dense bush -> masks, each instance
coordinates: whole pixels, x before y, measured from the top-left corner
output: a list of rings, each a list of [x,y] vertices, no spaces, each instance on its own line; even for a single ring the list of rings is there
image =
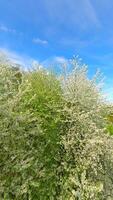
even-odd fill
[[[73,71],[65,76],[62,79],[43,69],[32,70],[28,72],[25,72],[10,64],[0,64],[0,144],[1,148],[0,153],[0,199],[9,200],[25,200],[29,199],[34,200],[52,200],[56,199],[63,200],[88,200],[92,199],[99,200],[113,199],[113,138],[107,133],[105,116],[109,115],[109,110],[103,101],[98,82],[98,77],[91,80],[88,79],[87,74],[87,70],[85,66],[75,60],[74,60],[69,64],[72,65]]]
[[[0,117],[1,121],[0,125],[1,139],[0,143],[1,145],[0,159],[1,167],[1,198],[8,199],[47,199],[51,197],[56,195],[57,190],[56,185],[57,179],[57,168],[59,165],[59,137],[60,123],[59,125],[60,115],[59,109],[61,102],[61,88],[56,78],[51,74],[47,74],[46,71],[40,70],[26,73],[22,74],[21,79],[21,83],[17,88],[18,77],[15,82],[15,71],[11,68],[1,66],[1,78],[2,82],[1,87],[2,93],[1,100],[3,103],[0,107]],[[4,95],[7,99],[7,101],[4,100]]]
[[[65,173],[63,177],[62,199],[77,199],[83,200],[88,199],[94,199],[98,200],[103,199],[113,199],[113,188],[112,186],[113,182],[112,178],[113,160],[113,142],[112,137],[109,137],[106,133],[106,122],[104,118],[109,112],[109,110],[103,101],[101,92],[100,87],[98,81],[98,76],[91,80],[88,80],[87,75],[87,69],[84,65],[83,67],[78,63],[74,60],[72,65],[74,65],[74,69],[70,75],[65,79],[64,84],[63,90],[66,103],[64,108],[68,114],[68,117],[65,122],[67,126],[62,142],[63,142],[65,151],[64,158],[64,169]]]

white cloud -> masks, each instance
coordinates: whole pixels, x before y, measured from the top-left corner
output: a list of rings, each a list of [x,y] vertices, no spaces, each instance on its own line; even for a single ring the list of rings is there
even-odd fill
[[[65,63],[65,64],[68,63],[68,59],[64,58],[66,57],[60,56],[55,56],[51,57],[47,59],[42,62],[42,65],[47,66],[45,67],[51,66],[55,67],[57,65],[61,65]]]
[[[7,59],[13,63],[16,64],[18,64],[25,69],[29,69],[32,65],[32,63],[33,63],[35,59],[32,58],[28,56],[20,54],[5,48],[0,48],[0,57],[6,58]],[[38,61],[37,62],[38,64]]]
[[[33,41],[33,43],[43,45],[47,45],[48,43],[48,41],[47,40],[43,40],[39,38],[35,38],[31,41]]]
[[[8,28],[8,27],[4,25],[0,25],[0,31],[5,32],[12,33],[16,33],[16,30],[14,29]]]
[[[64,69],[65,64],[66,65],[68,69],[69,65],[68,67],[69,61],[69,60],[62,56],[52,56],[54,57],[50,57],[42,62],[41,61],[41,65],[48,69],[49,70],[55,72],[56,73],[57,71],[59,75],[61,72],[61,75]]]
[[[57,57],[53,57],[53,60],[58,63],[62,64],[67,63],[67,59],[65,57],[59,56],[55,56]]]
[[[47,59],[41,62],[40,61],[25,55],[21,54],[18,53],[5,48],[0,48],[0,59],[5,59],[3,60],[7,59],[13,63],[15,64],[19,64],[21,68],[24,68],[22,69],[27,70],[33,68],[38,67],[39,69],[44,67],[45,68],[49,69],[51,72],[51,70],[58,71],[59,73],[63,70],[62,69],[63,64],[67,64],[68,66],[68,59],[64,58],[66,57],[60,56],[54,56]]]

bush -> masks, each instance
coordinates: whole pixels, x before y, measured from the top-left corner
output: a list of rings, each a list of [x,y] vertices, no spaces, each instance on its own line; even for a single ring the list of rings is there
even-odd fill
[[[10,83],[6,89],[2,93],[1,102],[5,102],[0,105],[0,130],[1,138],[0,142],[1,148],[0,156],[1,170],[0,180],[1,184],[1,198],[4,199],[46,199],[51,198],[56,196],[57,188],[57,183],[58,179],[57,174],[57,169],[59,165],[59,155],[60,123],[60,114],[59,110],[61,102],[61,88],[59,83],[55,76],[51,74],[47,74],[47,72],[43,70],[39,70],[26,73],[22,73],[22,81],[18,88],[14,89],[17,83],[17,80],[13,83],[15,76],[15,71],[5,65],[3,69],[1,65],[1,79],[2,81],[1,90],[7,86],[7,82]],[[7,101],[4,100],[4,95],[7,99]]]
[[[64,93],[64,97],[66,101],[64,109],[66,111],[67,115],[65,122],[64,121],[65,126],[64,135],[62,138],[62,142],[64,145],[65,152],[63,160],[63,170],[64,174],[62,178],[63,180],[62,188],[61,199],[70,199],[85,200],[93,199],[97,200],[104,199],[113,199],[113,182],[112,178],[113,160],[113,138],[106,134],[106,122],[104,118],[107,115],[108,111],[102,97],[99,79],[95,75],[94,79],[90,80],[87,77],[87,67],[78,62],[75,60],[71,62],[74,69],[71,74],[68,75],[64,81],[64,85],[63,89]]]
[[[28,72],[21,71],[8,64],[0,64],[0,91],[1,95],[0,102],[0,143],[1,147],[0,156],[0,167],[1,171],[0,178],[0,198],[6,200],[26,199],[33,200],[38,199],[43,200],[50,199],[69,200],[87,200],[94,199],[96,200],[113,199],[113,182],[112,178],[113,160],[113,140],[111,135],[107,134],[106,123],[104,116],[107,116],[109,112],[102,98],[98,83],[98,77],[91,80],[87,79],[87,70],[85,66],[73,59],[71,64],[74,69],[69,75],[69,73],[62,79],[59,78],[43,69],[32,70]]]

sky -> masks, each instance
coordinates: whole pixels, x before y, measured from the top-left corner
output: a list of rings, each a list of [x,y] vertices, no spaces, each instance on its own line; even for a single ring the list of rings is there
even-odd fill
[[[67,60],[72,58],[74,55],[82,58],[83,62],[89,66],[89,73],[91,77],[95,73],[97,69],[101,70],[105,77],[105,92],[108,93],[110,100],[113,100],[113,0],[0,0],[0,51],[8,55],[11,59],[27,66],[29,66],[32,61],[36,61],[44,65],[50,65],[54,63],[62,63]]]

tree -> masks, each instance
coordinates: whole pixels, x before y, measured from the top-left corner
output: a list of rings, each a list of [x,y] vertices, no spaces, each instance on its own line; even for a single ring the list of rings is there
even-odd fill
[[[99,76],[95,76],[91,81],[87,77],[87,67],[83,65],[79,62],[75,60],[72,60],[72,65],[74,69],[70,74],[68,74],[64,81],[63,88],[65,101],[64,112],[65,117],[64,128],[64,134],[62,138],[62,142],[64,146],[64,151],[65,151],[63,163],[63,171],[64,173],[62,183],[62,188],[61,199],[82,200],[88,200],[93,199],[97,200],[112,199],[113,197],[113,182],[112,178],[113,160],[113,138],[107,134],[106,125],[106,120],[103,118],[109,113],[109,109],[106,109],[107,106],[103,100],[102,97],[100,85]]]

